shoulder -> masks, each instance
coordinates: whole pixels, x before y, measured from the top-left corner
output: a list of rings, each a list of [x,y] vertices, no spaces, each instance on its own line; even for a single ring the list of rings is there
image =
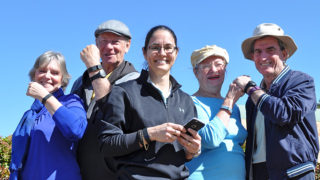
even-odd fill
[[[77,78],[73,84],[71,89],[71,93],[75,93],[80,90],[80,89],[82,85],[82,77],[84,76],[81,76]]]
[[[80,104],[83,105],[83,101],[82,100],[77,94],[71,94],[73,93],[65,95],[60,98],[59,99],[60,102],[64,105],[76,104]]]
[[[118,84],[123,83],[128,81],[133,80],[139,77],[140,75],[140,73],[136,72],[133,72],[129,73],[116,81],[115,84]]]

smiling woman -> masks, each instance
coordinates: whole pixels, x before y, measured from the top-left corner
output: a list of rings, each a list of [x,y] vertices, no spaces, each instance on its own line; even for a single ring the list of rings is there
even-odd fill
[[[62,88],[67,86],[70,77],[66,69],[64,57],[59,53],[48,51],[38,57],[34,65],[29,74],[31,81],[26,94],[35,99],[30,109],[26,111],[12,137],[12,155],[10,167],[10,179],[19,179],[22,177],[25,179],[74,179],[81,179],[80,172],[76,158],[77,145],[78,141],[82,136],[86,128],[87,123],[86,118],[86,113],[80,98],[76,95],[65,95]]]
[[[196,116],[195,107],[190,96],[180,90],[180,86],[174,78],[170,75],[170,71],[176,59],[178,53],[177,40],[174,32],[169,28],[165,26],[156,26],[149,31],[145,40],[145,45],[142,50],[145,58],[148,63],[148,68],[142,72],[138,79],[114,86],[109,95],[97,101],[100,111],[94,119],[101,122],[101,129],[99,137],[101,145],[100,147],[106,158],[112,159],[112,163],[108,164],[119,179],[186,179],[189,173],[185,165],[186,161],[190,160],[199,153],[201,145],[201,139],[197,132],[189,129],[191,135],[187,135],[186,130],[183,125]]]
[[[187,163],[187,166],[190,170],[191,174],[189,179],[222,179],[226,180],[230,179],[245,179],[244,153],[241,147],[247,136],[247,132],[241,124],[240,112],[238,106],[234,104],[243,94],[242,89],[237,87],[232,83],[225,98],[221,97],[221,88],[224,81],[227,64],[229,63],[229,56],[226,50],[213,44],[212,46],[206,46],[193,52],[191,58],[194,73],[199,83],[199,89],[192,97],[196,107],[199,119],[206,124],[199,132],[199,134],[202,138],[202,154],[197,158]]]

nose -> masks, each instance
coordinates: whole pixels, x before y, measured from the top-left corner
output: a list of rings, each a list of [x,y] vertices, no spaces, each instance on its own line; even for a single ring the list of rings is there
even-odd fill
[[[159,53],[160,55],[165,56],[166,54],[165,50],[162,46],[162,48],[160,48]]]
[[[51,76],[51,75],[50,71],[47,71],[45,75],[45,78],[49,79]]]

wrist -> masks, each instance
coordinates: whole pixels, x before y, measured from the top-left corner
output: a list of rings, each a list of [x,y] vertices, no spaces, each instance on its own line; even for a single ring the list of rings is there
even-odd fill
[[[257,86],[255,82],[253,81],[249,81],[246,85],[244,89],[244,92],[247,93],[248,93],[248,89],[251,87]]]
[[[94,65],[90,66],[92,65],[88,66],[90,65],[86,66],[89,67],[87,69],[88,73],[91,73],[102,69],[102,68],[101,64],[97,64],[95,65]]]
[[[254,87],[249,88],[249,90],[247,94],[249,95],[247,96],[251,96],[255,91],[260,90],[262,89],[258,86],[254,86]]]
[[[43,105],[45,105],[45,104],[50,97],[53,96],[51,93],[49,93],[44,97],[43,97],[41,102],[42,102]]]

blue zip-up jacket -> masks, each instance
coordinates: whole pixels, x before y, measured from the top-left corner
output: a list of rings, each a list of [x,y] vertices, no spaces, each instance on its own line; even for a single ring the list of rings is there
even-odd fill
[[[246,162],[247,180],[252,176],[252,156],[254,145],[254,129],[257,110],[260,110],[264,116],[265,122],[266,152],[266,163],[270,179],[285,179],[296,176],[315,169],[319,148],[315,114],[316,106],[316,101],[314,81],[312,77],[302,72],[290,70],[289,66],[286,66],[275,80],[274,80],[266,94],[262,95],[255,106],[250,97],[248,99],[246,105],[246,111],[248,138],[246,144]]]

